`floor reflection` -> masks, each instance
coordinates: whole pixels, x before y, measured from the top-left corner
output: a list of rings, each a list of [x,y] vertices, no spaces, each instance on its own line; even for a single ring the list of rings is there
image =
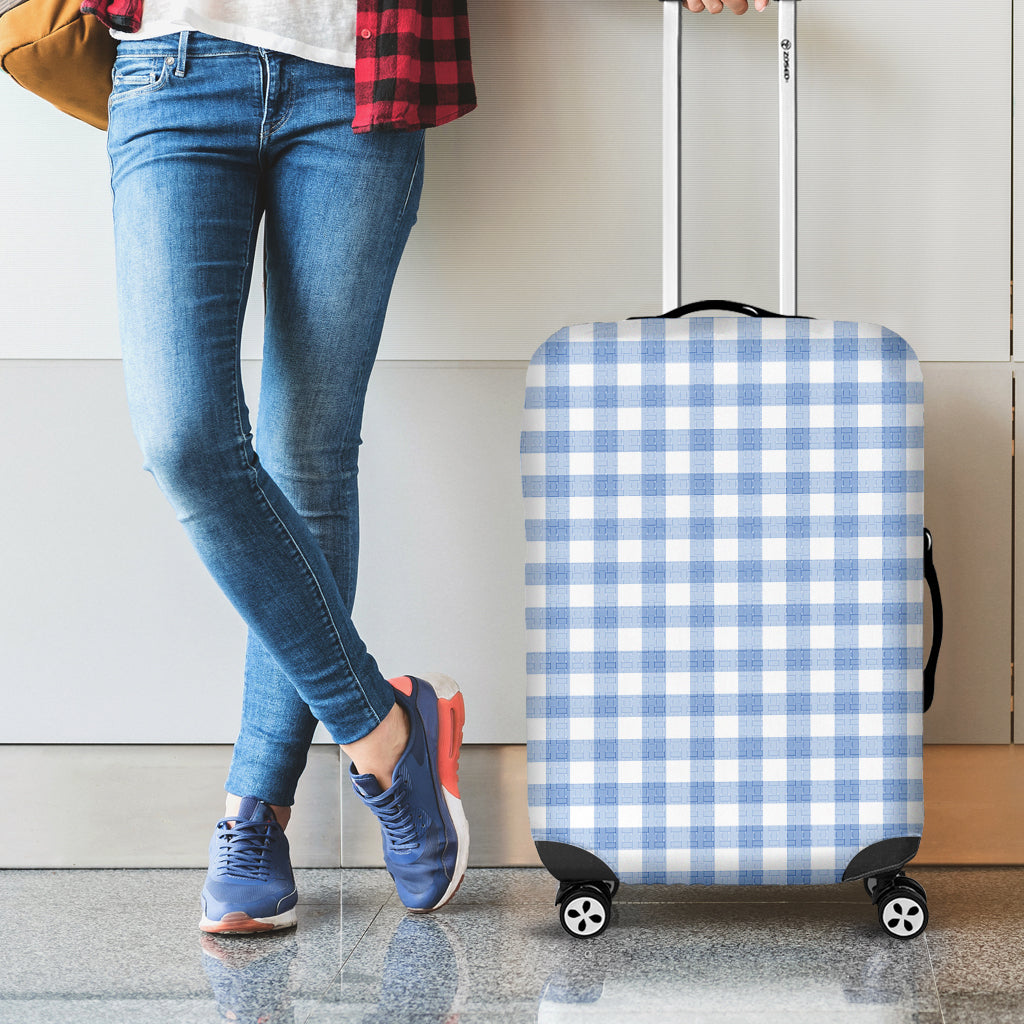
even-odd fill
[[[763,1021],[793,1024],[820,1024],[824,1020],[870,1021],[874,1024],[910,1024],[919,1020],[920,1011],[937,1005],[925,942],[905,943],[857,926],[837,927],[836,905],[826,908],[805,907],[802,914],[781,906],[773,922],[773,908],[635,905],[613,909],[616,918],[605,942],[574,939],[576,951],[564,950],[543,984],[537,1008],[537,1024],[590,1021],[684,1019],[691,1024],[749,1019],[752,1011]]]
[[[434,915],[407,914],[383,870],[301,870],[299,926],[293,930],[247,937],[203,935],[196,929],[201,870],[0,871],[4,947],[0,955],[0,1024],[117,1024],[146,1018],[192,1024],[230,1021],[275,1024],[663,1024],[668,1021],[723,1024],[943,1024],[1024,1024],[1024,904],[1014,897],[1024,879],[1021,868],[931,869],[921,873],[933,912],[926,934],[904,942],[885,934],[858,885],[781,889],[624,886],[613,902],[611,925],[597,938],[582,940],[566,934],[559,923],[551,878],[538,869],[471,871],[457,899]],[[125,915],[124,906],[147,908],[145,913]]]
[[[440,914],[428,916],[408,914],[400,918],[392,930],[376,976],[350,968],[344,972],[341,1003],[353,1011],[358,1007],[361,1013],[350,1018],[364,1024],[391,1024],[414,1017],[417,1024],[456,1024],[466,1004],[469,969],[464,938],[450,919]]]
[[[219,1015],[224,1019],[242,1024],[294,1024],[295,1018],[291,967],[299,949],[294,928],[277,933],[263,933],[252,936],[221,936],[201,934],[200,945],[203,955],[202,963],[211,987]]]

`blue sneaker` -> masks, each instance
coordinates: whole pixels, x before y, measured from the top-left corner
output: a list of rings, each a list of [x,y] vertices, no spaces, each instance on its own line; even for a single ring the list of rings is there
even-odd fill
[[[407,711],[410,723],[410,739],[394,770],[392,787],[383,791],[373,774],[361,775],[350,765],[350,777],[355,791],[381,822],[385,863],[404,905],[417,913],[436,909],[450,900],[461,883],[468,863],[469,831],[458,790],[458,761],[465,715],[462,695],[452,679],[439,675],[426,679],[409,676],[391,680],[397,702]]]
[[[210,864],[202,894],[203,916],[200,923],[201,931],[213,933],[249,933],[290,927],[296,924],[297,893],[289,857],[289,844],[269,805],[256,797],[243,797],[237,818],[221,818],[210,843]]]

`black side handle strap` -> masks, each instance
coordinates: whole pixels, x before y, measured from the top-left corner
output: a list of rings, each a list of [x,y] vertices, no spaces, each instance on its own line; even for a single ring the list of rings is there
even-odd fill
[[[934,564],[932,535],[926,527],[924,533],[924,576],[929,588],[932,606],[933,625],[931,650],[925,667],[923,680],[924,696],[923,710],[927,711],[933,702],[935,674],[943,630],[943,613],[938,579]]]

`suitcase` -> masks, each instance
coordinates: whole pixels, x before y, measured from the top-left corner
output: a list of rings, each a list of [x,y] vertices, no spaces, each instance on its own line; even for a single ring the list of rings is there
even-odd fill
[[[520,444],[527,545],[526,585],[528,802],[532,835],[542,862],[559,883],[555,901],[564,930],[585,939],[605,930],[618,883],[815,884],[862,879],[885,931],[903,939],[922,934],[928,919],[925,890],[902,870],[918,851],[923,823],[922,714],[930,700],[941,633],[941,606],[923,514],[923,383],[917,357],[904,339],[881,325],[781,315],[743,304],[710,299],[661,316],[564,327],[540,346],[529,364]],[[784,190],[782,297],[795,315],[795,207]],[[780,2],[780,82],[795,96],[795,2]],[[795,163],[795,99],[782,101],[783,179]],[[932,591],[932,652],[923,668],[923,577]]]

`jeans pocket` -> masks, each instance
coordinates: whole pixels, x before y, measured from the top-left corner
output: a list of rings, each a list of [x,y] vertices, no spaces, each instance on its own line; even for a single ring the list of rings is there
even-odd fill
[[[163,88],[169,81],[172,63],[168,63],[168,58],[158,55],[128,55],[116,57],[112,74],[112,90],[110,96],[110,104],[132,96],[157,91]]]

